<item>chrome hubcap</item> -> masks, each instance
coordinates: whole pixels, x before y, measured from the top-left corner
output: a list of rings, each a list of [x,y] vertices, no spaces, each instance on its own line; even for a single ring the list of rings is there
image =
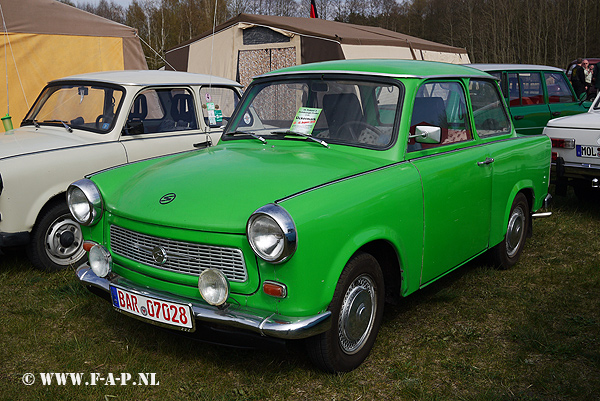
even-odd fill
[[[53,222],[46,233],[46,251],[47,255],[51,261],[59,265],[67,265],[80,259],[85,252],[82,246],[83,241],[82,234],[79,224],[72,219],[68,214],[60,217]]]
[[[516,207],[511,215],[508,223],[506,239],[506,245],[507,255],[511,257],[515,256],[518,251],[524,235],[525,219],[525,215],[521,207]]]
[[[348,354],[354,354],[360,350],[369,336],[372,330],[377,309],[376,288],[371,278],[365,274],[355,279],[347,291],[344,298],[340,312],[339,321],[339,334],[340,344],[343,351]]]

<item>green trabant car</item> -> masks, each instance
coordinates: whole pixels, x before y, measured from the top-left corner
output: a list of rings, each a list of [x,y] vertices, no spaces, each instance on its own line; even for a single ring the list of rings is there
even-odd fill
[[[516,263],[531,232],[531,221],[547,198],[552,144],[543,136],[516,136],[496,81],[485,72],[463,66],[431,62],[387,60],[358,60],[317,63],[287,68],[260,76],[248,87],[217,146],[103,171],[71,184],[67,196],[71,212],[82,225],[89,262],[77,270],[78,279],[91,290],[111,300],[115,310],[151,323],[190,332],[206,326],[286,340],[303,339],[313,362],[329,372],[349,371],[359,366],[370,353],[380,326],[385,302],[405,297],[489,250],[498,266],[506,268]]]

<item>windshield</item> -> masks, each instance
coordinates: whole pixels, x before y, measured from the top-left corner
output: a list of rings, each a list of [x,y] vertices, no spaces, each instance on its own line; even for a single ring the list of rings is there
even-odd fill
[[[386,148],[393,142],[396,117],[401,90],[399,83],[391,80],[383,82],[355,79],[345,79],[320,77],[316,78],[303,77],[290,80],[272,81],[255,84],[249,87],[247,97],[243,105],[237,111],[224,136],[224,140],[232,139],[234,135],[246,134],[258,136],[267,140],[274,138],[312,136],[327,142],[374,148]]]
[[[111,130],[124,93],[122,89],[116,87],[86,84],[61,84],[46,87],[23,121],[21,125],[40,124],[67,126],[74,129],[82,129],[101,133],[105,133]]]

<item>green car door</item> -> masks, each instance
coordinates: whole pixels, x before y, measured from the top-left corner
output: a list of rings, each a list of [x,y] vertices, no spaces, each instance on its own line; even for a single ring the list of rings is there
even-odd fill
[[[409,146],[409,159],[419,172],[422,181],[424,224],[424,242],[421,286],[471,258],[487,248],[489,239],[492,183],[491,165],[493,160],[488,156],[486,147],[477,146],[470,126],[466,103],[465,91],[461,82],[427,82],[418,91],[414,104],[411,123],[411,137],[418,138],[414,133],[426,126],[441,127],[441,142],[434,144],[418,143]]]
[[[515,128],[520,134],[541,134],[548,120],[552,117],[550,109],[545,100],[544,89],[540,72],[520,72],[518,73],[508,73],[508,84],[509,106]]]

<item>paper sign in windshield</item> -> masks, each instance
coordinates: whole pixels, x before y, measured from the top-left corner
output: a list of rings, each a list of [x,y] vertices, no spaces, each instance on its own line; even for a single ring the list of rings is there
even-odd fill
[[[322,109],[318,108],[313,108],[301,107],[298,111],[293,121],[291,126],[290,131],[301,134],[311,135]]]
[[[217,125],[217,123],[222,123],[222,112],[218,107],[215,107],[215,103],[210,102],[206,104],[207,106],[208,115],[209,121],[209,125]],[[207,94],[207,99],[209,96],[209,94]]]

